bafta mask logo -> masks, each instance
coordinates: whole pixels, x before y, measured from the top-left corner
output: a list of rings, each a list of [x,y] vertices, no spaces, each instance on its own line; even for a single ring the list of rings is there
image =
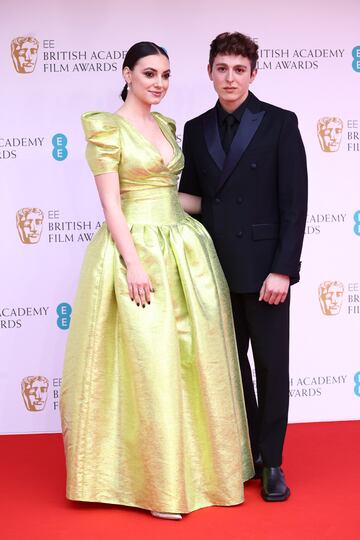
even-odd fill
[[[21,390],[23,399],[26,407],[28,411],[35,412],[44,410],[46,404],[48,392],[49,382],[47,378],[43,376],[38,375],[36,376],[29,376],[22,379],[21,386]]]
[[[336,117],[323,117],[318,120],[317,127],[317,133],[321,148],[325,152],[336,152],[339,150],[340,146],[343,128],[343,123],[341,119]]]
[[[342,306],[343,297],[344,293],[344,286],[341,282],[337,281],[326,281],[321,283],[318,290],[319,300],[322,311],[324,315],[335,315],[339,314]]]
[[[20,238],[21,242],[25,244],[35,244],[39,242],[41,236],[42,228],[44,217],[43,211],[38,208],[23,208],[18,210],[16,214],[16,220],[17,228]]]
[[[39,46],[39,41],[35,38],[30,36],[22,37],[15,37],[11,42],[11,54],[12,58],[15,68],[18,73],[31,73],[34,71],[36,64]]]

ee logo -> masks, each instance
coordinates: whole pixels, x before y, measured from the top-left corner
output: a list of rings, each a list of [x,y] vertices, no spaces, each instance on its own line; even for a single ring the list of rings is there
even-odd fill
[[[356,373],[355,372],[354,379],[355,384],[354,388],[354,391],[356,396],[360,397],[360,371]]]
[[[354,220],[355,224],[353,228],[355,234],[359,236],[360,236],[360,210],[357,210],[354,215]]]
[[[53,150],[52,153],[53,158],[58,161],[62,161],[66,159],[68,155],[68,151],[66,147],[68,140],[67,142],[67,138],[64,134],[58,133],[52,137]]]
[[[57,308],[56,311],[58,315],[57,321],[57,325],[60,329],[64,330],[68,329],[70,325],[72,309],[69,303],[60,303]]]
[[[355,46],[352,51],[353,60],[352,65],[353,70],[356,72],[360,72],[360,44],[359,46]]]

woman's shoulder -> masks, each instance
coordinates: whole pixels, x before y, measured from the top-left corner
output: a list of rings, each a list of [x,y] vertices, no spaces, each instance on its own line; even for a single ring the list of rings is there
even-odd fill
[[[87,112],[86,112],[81,115],[81,119],[82,123],[108,123],[116,125],[115,124],[115,122],[114,113],[98,111],[89,111]]]
[[[89,111],[81,114],[81,120],[83,127],[86,136],[90,136],[95,133],[104,132],[114,132],[114,130],[118,129],[114,113],[97,111]]]
[[[164,123],[168,125],[172,130],[175,134],[176,130],[176,121],[171,118],[166,116],[159,112],[153,112],[152,114],[159,120]]]

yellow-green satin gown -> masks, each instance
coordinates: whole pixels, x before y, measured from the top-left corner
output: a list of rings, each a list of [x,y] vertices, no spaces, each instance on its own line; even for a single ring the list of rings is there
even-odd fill
[[[243,502],[243,483],[253,475],[253,470],[228,289],[212,241],[203,226],[181,210],[177,194],[177,177],[183,166],[183,155],[176,143],[174,122],[158,113],[152,113],[162,132],[173,148],[173,158],[166,165],[155,147],[125,119],[113,113],[88,112],[81,116],[87,140],[87,159],[94,175],[115,172],[119,174],[122,208],[143,266],[155,289],[150,305],[139,307],[129,297],[124,263],[115,246],[106,224],[95,235],[86,252],[73,311],[62,382],[61,410],[67,465],[67,497],[74,500],[121,504],[157,511],[186,513],[209,505],[235,505]]]

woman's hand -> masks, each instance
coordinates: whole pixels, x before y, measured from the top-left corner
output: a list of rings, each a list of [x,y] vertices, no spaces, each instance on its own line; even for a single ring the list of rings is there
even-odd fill
[[[130,299],[135,301],[138,306],[142,305],[143,309],[145,307],[146,303],[150,304],[151,300],[151,292],[154,292],[151,281],[147,274],[144,270],[139,262],[134,263],[127,265],[127,280]]]

